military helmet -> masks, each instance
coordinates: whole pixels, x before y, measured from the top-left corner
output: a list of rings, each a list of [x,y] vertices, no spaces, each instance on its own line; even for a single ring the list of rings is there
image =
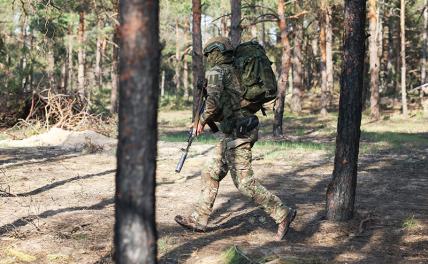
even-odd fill
[[[231,42],[229,38],[223,37],[215,37],[208,40],[204,47],[203,52],[206,57],[208,53],[209,53],[216,49],[217,49],[222,53],[223,53],[234,50]]]

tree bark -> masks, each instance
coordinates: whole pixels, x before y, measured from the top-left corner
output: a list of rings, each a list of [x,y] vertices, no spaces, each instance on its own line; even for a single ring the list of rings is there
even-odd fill
[[[359,147],[362,103],[363,77],[364,73],[365,39],[366,0],[345,0],[345,6],[343,60],[341,82],[338,125],[337,132],[336,147],[333,176],[327,190],[326,201],[327,219],[337,221],[345,221],[351,219],[353,215],[357,178],[357,170]]]
[[[331,21],[332,15],[331,7],[328,4],[326,7],[325,20],[325,24],[326,30],[325,28],[326,38],[326,69],[327,81],[328,101],[328,106],[330,105],[334,87],[334,79],[333,58],[333,34]]]
[[[175,71],[174,80],[176,87],[176,99],[178,100],[180,94],[181,82],[181,59],[180,48],[180,44],[182,41],[181,37],[179,33],[179,24],[178,17],[175,22],[176,22],[175,28],[176,40],[176,45],[175,64]]]
[[[370,93],[371,91],[370,104],[371,118],[374,120],[380,120],[379,93],[379,64],[380,64],[378,52],[378,23],[377,0],[369,0],[369,9],[368,13],[369,27],[369,35],[370,33],[369,42],[370,66]]]
[[[160,55],[159,30],[159,2],[147,0],[126,0],[120,2],[120,10],[121,29],[119,69],[120,74],[119,107],[119,134],[118,138],[116,186],[115,235],[115,260],[117,264],[157,263],[157,236],[155,220],[155,183],[157,147],[157,122],[159,83]]]
[[[328,112],[327,109],[329,102],[328,78],[327,71],[327,46],[326,25],[326,4],[324,0],[321,7],[319,16],[320,32],[320,48],[321,58],[320,62],[321,80],[321,110],[320,112],[322,116],[326,116]]]
[[[101,58],[102,40],[100,34],[100,32],[102,28],[102,21],[99,17],[98,19],[97,26],[98,31],[96,43],[96,54],[94,72],[95,80],[95,84],[100,90],[102,81],[101,68]]]
[[[111,86],[110,109],[110,113],[115,115],[118,111],[118,104],[119,106],[118,99],[118,60],[119,46],[118,48],[119,42],[119,24],[116,24],[114,33],[113,38],[112,53],[111,76]],[[113,4],[116,8],[118,14],[120,12],[120,8],[118,0],[114,0],[116,1]]]
[[[301,98],[303,94],[303,59],[302,48],[304,35],[303,28],[303,19],[304,18],[300,17],[295,20],[294,46],[293,53],[293,58],[292,62],[293,66],[293,88],[292,93],[291,104],[290,102],[292,112],[296,113],[300,113],[302,111],[302,107]],[[298,0],[300,1],[296,1],[296,13],[300,12],[302,8],[302,1]]]
[[[274,137],[279,137],[283,135],[283,120],[285,104],[285,100],[287,85],[288,75],[290,68],[291,58],[291,49],[289,41],[287,24],[285,12],[285,5],[284,0],[278,0],[279,27],[281,35],[282,54],[281,61],[281,71],[280,75],[278,79],[278,91],[276,104],[274,113],[273,134]]]
[[[87,96],[85,89],[85,14],[83,10],[79,10],[79,19],[78,40],[78,46],[79,44],[78,51],[78,92],[81,98],[83,99]]]
[[[68,76],[67,85],[68,89],[72,90],[74,88],[73,83],[74,76],[73,75],[73,40],[72,29],[70,25],[68,28],[68,41],[67,45],[68,49],[67,48],[68,64],[67,68],[68,70]]]
[[[242,30],[240,22],[241,20],[241,0],[230,0],[231,6],[231,41],[233,46],[235,47],[240,44],[241,38],[241,32]]]
[[[188,54],[187,49],[186,50],[182,57],[183,67],[183,77],[182,79],[184,91],[184,96],[188,101],[189,97],[189,67],[187,59]],[[190,19],[186,18],[184,23],[184,27],[183,38],[184,47],[187,48],[188,44],[188,33],[190,30],[189,20]]]
[[[426,68],[428,52],[428,0],[425,0],[425,7],[423,17],[424,17],[423,28],[423,34],[422,40],[423,38],[422,48],[421,69],[421,83],[423,84],[427,83],[427,79]],[[421,95],[423,95],[423,92],[421,92]]]
[[[201,22],[201,0],[192,0],[192,14],[193,18],[192,25],[192,43],[193,47],[192,52],[192,61],[193,83],[193,120],[197,112],[199,96],[199,91],[198,86],[200,86],[204,81],[203,55],[202,50],[202,45]]]
[[[162,71],[161,80],[161,97],[164,97],[165,91],[165,70]]]
[[[400,17],[401,40],[401,91],[402,107],[402,111],[403,117],[407,118],[408,116],[407,100],[406,83],[406,49],[405,44],[406,40],[405,35],[405,1],[401,0]]]

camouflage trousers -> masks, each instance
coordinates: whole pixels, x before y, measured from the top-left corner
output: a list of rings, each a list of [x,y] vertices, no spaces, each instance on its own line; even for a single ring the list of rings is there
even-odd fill
[[[252,161],[251,143],[249,141],[239,144],[239,138],[237,146],[234,146],[234,138],[230,137],[226,137],[217,144],[215,156],[208,168],[202,175],[201,185],[201,192],[198,203],[195,208],[191,216],[195,221],[202,225],[206,226],[214,204],[218,191],[220,181],[226,176],[229,171],[235,185],[242,194],[250,199],[263,208],[266,213],[268,214],[278,223],[282,222],[288,214],[289,208],[285,206],[280,199],[269,191],[255,179],[251,163]]]

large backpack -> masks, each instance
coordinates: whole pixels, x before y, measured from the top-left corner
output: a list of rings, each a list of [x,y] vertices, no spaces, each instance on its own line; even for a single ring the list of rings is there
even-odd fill
[[[259,110],[263,110],[263,104],[272,101],[276,99],[277,91],[277,83],[274,72],[271,67],[271,62],[266,55],[264,48],[256,41],[252,39],[252,41],[242,43],[238,45],[234,51],[234,63],[241,77],[241,83],[243,90],[243,103],[240,105],[244,108],[248,107],[251,111],[256,112]]]

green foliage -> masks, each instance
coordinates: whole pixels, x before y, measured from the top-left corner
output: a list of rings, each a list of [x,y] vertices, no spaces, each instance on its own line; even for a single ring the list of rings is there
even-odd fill
[[[226,264],[251,264],[256,263],[252,261],[236,246],[232,246],[222,254],[223,263]]]

